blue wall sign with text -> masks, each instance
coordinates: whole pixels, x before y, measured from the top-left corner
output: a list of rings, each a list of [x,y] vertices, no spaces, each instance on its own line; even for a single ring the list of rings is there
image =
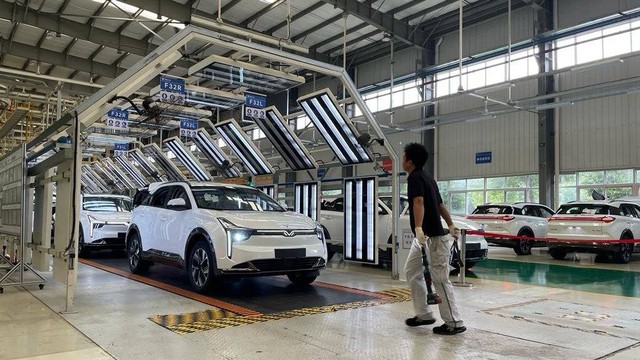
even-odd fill
[[[478,164],[484,164],[491,163],[492,161],[492,152],[480,152],[476,153],[475,163]]]
[[[267,98],[265,95],[250,93],[245,93],[245,104],[249,107],[261,109],[261,108],[265,108],[267,105]]]
[[[186,89],[184,79],[175,78],[167,77],[160,77],[160,89],[163,91],[182,93],[186,93]]]
[[[107,117],[105,123],[108,127],[113,128],[124,129],[128,129],[128,112],[119,108],[113,108],[107,112]]]

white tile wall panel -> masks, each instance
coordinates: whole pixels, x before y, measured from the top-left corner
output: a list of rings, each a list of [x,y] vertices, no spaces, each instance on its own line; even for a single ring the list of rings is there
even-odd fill
[[[357,68],[357,86],[361,87],[390,79],[390,56],[385,56],[366,64],[362,65]],[[421,58],[421,52],[412,48],[410,48],[394,53],[394,77],[416,72],[416,61]]]
[[[439,180],[535,173],[538,173],[538,152],[537,115],[526,112],[518,112],[491,119],[468,123],[464,122],[439,126],[437,134],[438,148],[437,153],[438,161],[437,176]],[[475,164],[475,153],[492,151],[492,162],[488,164]]]
[[[611,1],[593,0],[559,0],[557,5],[558,23],[559,28],[565,28],[581,24],[593,20],[616,14],[620,12],[640,7],[640,0]]]
[[[488,51],[499,47],[508,45],[508,16],[505,14],[501,16],[463,29],[463,56],[474,55]],[[530,7],[525,7],[512,12],[512,43],[533,37],[534,21],[534,10]],[[443,41],[438,50],[438,64],[446,63],[454,60],[459,59],[458,30],[444,36]]]

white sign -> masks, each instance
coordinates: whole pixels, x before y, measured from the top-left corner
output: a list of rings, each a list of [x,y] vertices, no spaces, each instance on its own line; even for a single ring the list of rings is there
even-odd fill
[[[263,109],[256,108],[245,106],[245,111],[244,113],[246,118],[250,119],[251,118],[255,118],[264,119],[265,117],[265,110]]]
[[[405,249],[410,249],[412,245],[412,243],[415,237],[411,229],[403,229],[402,232],[402,248]]]
[[[184,104],[185,100],[185,94],[181,93],[173,92],[162,90],[160,92],[160,101],[164,103],[179,104]]]

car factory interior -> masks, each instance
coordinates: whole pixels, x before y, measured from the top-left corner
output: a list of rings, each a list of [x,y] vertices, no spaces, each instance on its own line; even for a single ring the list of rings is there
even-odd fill
[[[640,359],[640,28],[640,0],[0,0],[0,359],[615,359]],[[438,219],[414,228],[415,209],[423,205],[409,177],[422,176],[441,197],[424,196],[424,219]],[[429,154],[422,171],[407,154],[416,143]]]

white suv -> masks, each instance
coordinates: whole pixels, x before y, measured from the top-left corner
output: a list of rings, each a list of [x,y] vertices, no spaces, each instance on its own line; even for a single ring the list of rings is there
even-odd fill
[[[553,215],[554,211],[547,206],[535,203],[520,202],[512,204],[487,204],[478,206],[467,218],[478,222],[486,232],[520,237],[542,239],[546,238],[547,232],[547,219]],[[490,243],[506,247],[512,247],[517,255],[529,255],[533,246],[545,246],[545,242],[538,240],[534,241],[524,240],[517,240],[505,238],[494,238],[485,236],[486,240]]]
[[[548,243],[549,253],[554,259],[564,259],[567,253],[573,251],[578,251],[596,253],[602,256],[611,254],[618,263],[628,263],[633,252],[640,250],[637,244],[627,243],[610,244],[605,240],[630,239],[637,238],[640,234],[640,207],[637,203],[621,200],[595,201],[573,202],[561,205],[556,214],[549,219],[549,230],[548,235],[549,239],[559,239]],[[564,238],[567,242],[561,242]]]
[[[324,229],[330,259],[336,251],[340,251],[344,243],[344,225],[343,198],[337,198],[329,202],[322,202],[320,221]],[[379,250],[379,258],[381,262],[391,262],[392,246],[392,222],[394,218],[392,211],[392,196],[378,196],[377,239]],[[488,250],[488,243],[482,236],[474,235],[468,235],[466,241],[466,267],[471,268],[475,262],[486,259]],[[400,217],[400,234],[404,231],[411,231],[410,221],[408,213],[408,197],[400,196],[400,206],[403,210]],[[479,225],[463,217],[452,215],[453,222],[459,229],[480,230]],[[441,219],[444,229],[447,229],[446,223]]]
[[[326,264],[326,247],[321,227],[309,217],[283,209],[276,201],[253,187],[207,182],[171,182],[152,184],[142,192],[147,197],[134,209],[131,225],[127,234],[127,246],[130,271],[141,274],[155,261],[187,270],[191,285],[197,292],[203,292],[213,285],[216,277],[228,275],[245,276],[286,274],[293,284],[304,285],[312,283]],[[136,196],[137,204],[141,197]]]
[[[125,236],[131,219],[132,199],[126,196],[103,194],[86,194],[82,196],[82,209],[80,215],[79,248],[79,256],[86,256],[93,249],[125,249]]]

